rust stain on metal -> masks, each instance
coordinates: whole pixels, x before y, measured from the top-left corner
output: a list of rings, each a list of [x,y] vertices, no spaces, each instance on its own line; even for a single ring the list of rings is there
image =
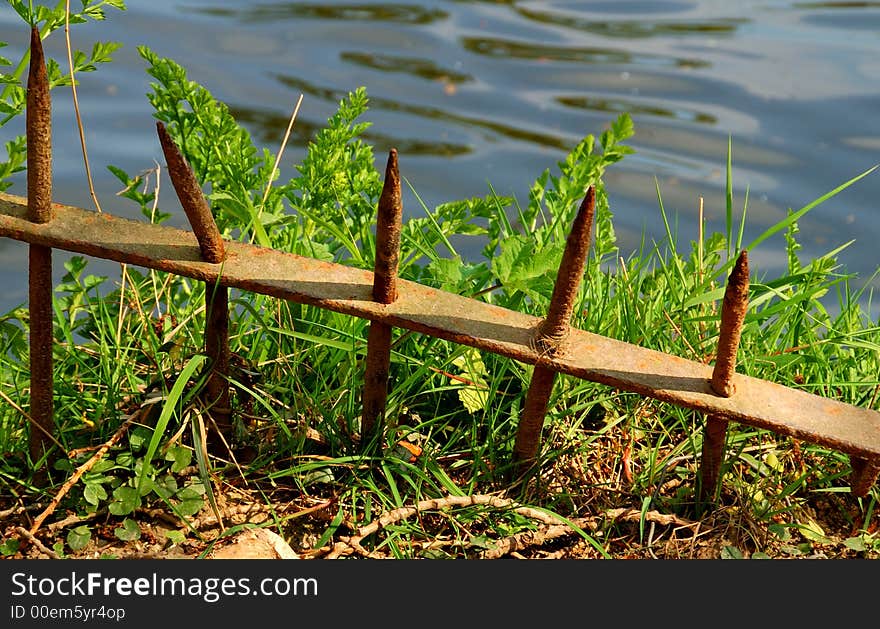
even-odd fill
[[[206,323],[204,340],[205,352],[211,363],[211,372],[205,387],[203,400],[217,431],[227,437],[232,434],[231,412],[228,377],[230,362],[230,351],[228,341],[229,330],[228,291],[227,286],[206,284]],[[221,453],[222,441],[208,437],[213,450]]]
[[[551,352],[561,351],[562,343],[568,334],[571,317],[589,249],[591,231],[595,210],[595,188],[590,186],[582,202],[567,239],[546,318],[541,323],[537,330],[536,343],[540,349]]]
[[[230,355],[228,340],[229,317],[228,308],[228,288],[222,284],[206,281],[205,285],[206,321],[204,336],[205,352],[211,363],[211,371],[202,397],[217,432],[225,436],[232,435],[231,413],[228,378]],[[207,202],[191,168],[160,120],[157,124],[157,131],[166,160],[169,174],[181,205],[193,229],[202,260],[217,265],[226,259],[225,245]],[[214,451],[222,452],[222,440],[217,438],[212,432],[209,436],[209,444]]]
[[[369,443],[371,437],[377,434],[383,423],[387,400],[387,388],[390,365],[391,326],[373,321],[369,323],[362,406],[362,425],[361,429],[364,444]]]
[[[207,202],[191,168],[161,122],[157,121],[157,130],[168,167],[168,171],[179,200],[198,240],[202,255],[205,261],[213,263],[221,263],[225,258],[224,243]]]
[[[535,345],[538,350],[553,355],[562,353],[563,344],[570,332],[570,321],[589,249],[590,237],[595,209],[595,188],[590,186],[581,204],[568,236],[553,291],[547,316],[536,329]],[[537,456],[540,445],[541,432],[557,372],[536,363],[525,400],[518,426],[514,450],[514,460],[520,468],[526,467]]]
[[[374,267],[375,281],[372,295],[376,301],[383,304],[393,303],[397,296],[397,279],[402,221],[402,200],[398,167],[398,157],[396,149],[392,148],[389,153],[382,192],[379,200],[376,230],[376,251]]]
[[[53,368],[52,252],[50,247],[32,243],[29,248],[29,318],[30,416],[29,448],[32,461],[38,462],[51,446],[54,433]],[[45,60],[39,30],[34,26],[31,31],[31,54],[28,77],[26,102],[27,186],[28,195],[26,216],[29,221],[40,224],[47,224],[53,219],[52,186],[51,104]]]
[[[871,488],[877,481],[880,470],[880,457],[868,458],[853,456],[850,457],[852,467],[851,486],[851,493],[859,497],[863,497],[867,495]]]
[[[722,304],[720,332],[716,360],[711,382],[713,390],[721,396],[730,397],[736,392],[731,378],[735,372],[737,352],[744,320],[748,306],[749,275],[747,250],[742,250],[729,277]]]
[[[44,55],[38,28],[33,26],[31,33],[31,54],[27,87],[26,110],[27,164],[27,191],[29,202],[29,220],[38,223],[45,223],[52,220],[52,156],[51,133],[51,101]]]
[[[541,439],[541,432],[552,392],[556,376],[556,372],[540,365],[536,365],[531,378],[518,425],[514,449],[514,462],[522,468],[528,467],[537,457]]]
[[[35,424],[30,427],[29,447],[32,461],[37,463],[51,446],[54,433],[53,378],[53,353],[52,264],[52,250],[48,247],[37,245],[29,245],[29,308],[30,412],[30,417]]]
[[[386,305],[396,301],[398,292],[397,281],[400,241],[402,226],[402,205],[397,150],[391,148],[387,162],[383,190],[379,199],[376,229],[376,250],[373,279],[372,296],[376,302]],[[387,401],[387,391],[390,366],[391,338],[392,328],[388,324],[372,320],[369,325],[365,366],[365,379],[362,398],[362,426],[363,444],[367,445],[382,427]]]
[[[734,372],[732,380],[738,394],[730,398],[720,397],[710,386],[712,366],[572,328],[564,354],[550,356],[535,349],[532,334],[541,319],[404,280],[398,280],[398,299],[387,305],[378,304],[372,297],[373,273],[240,243],[229,242],[220,284],[307,304],[448,340],[577,377],[712,415],[720,419],[751,425],[869,459],[880,457],[880,413]],[[219,266],[203,262],[192,232],[110,216],[67,206],[58,207],[54,221],[41,226],[27,221],[26,199],[0,192],[0,235],[27,242],[159,270],[214,283],[220,274]]]
[[[729,277],[722,305],[720,332],[715,364],[710,382],[711,390],[724,397],[731,397],[736,389],[733,380],[742,328],[748,306],[749,274],[747,250],[742,250]],[[701,464],[701,477],[700,500],[704,502],[713,499],[718,487],[720,469],[722,465],[728,422],[709,413],[704,430]]]
[[[701,469],[700,502],[713,501],[718,485],[723,458],[728,422],[710,415],[706,417],[706,422],[703,433],[703,441],[701,459]]]

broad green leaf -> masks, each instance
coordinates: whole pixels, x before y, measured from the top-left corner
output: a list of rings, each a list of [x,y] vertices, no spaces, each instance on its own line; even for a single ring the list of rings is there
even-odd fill
[[[473,348],[468,348],[461,354],[455,357],[452,362],[459,370],[460,375],[473,384],[468,384],[458,389],[458,397],[468,412],[472,414],[485,409],[489,400],[489,393],[486,379],[487,371],[479,351]]]
[[[91,538],[91,531],[86,525],[82,525],[70,530],[66,538],[67,543],[70,548],[75,551],[83,549],[89,542]]]
[[[83,494],[86,501],[93,505],[98,505],[100,501],[108,499],[108,494],[102,485],[97,483],[88,483],[85,487]]]
[[[175,511],[182,516],[190,516],[199,512],[202,508],[205,502],[203,497],[199,496],[198,498],[194,498],[183,500],[175,505]]]
[[[720,559],[743,559],[744,557],[741,550],[734,546],[727,545],[722,548],[720,555]]]
[[[125,518],[121,526],[114,529],[114,533],[117,538],[123,541],[134,541],[140,539],[141,535],[141,531],[137,523],[130,518]]]
[[[164,459],[168,461],[173,461],[171,468],[172,472],[177,473],[189,466],[192,459],[192,449],[182,446],[176,446],[169,449]]]
[[[109,504],[108,510],[112,515],[122,516],[134,512],[140,505],[140,496],[136,488],[128,486],[120,486],[114,490],[113,495],[114,501]]]
[[[456,291],[462,279],[462,269],[463,263],[460,255],[453,258],[438,258],[429,262],[428,269],[435,281],[437,286],[442,290],[446,290],[452,292]]]
[[[850,549],[859,552],[864,552],[868,550],[868,546],[865,544],[865,540],[864,536],[858,536],[856,537],[851,537],[845,540],[844,543],[845,546]]]
[[[19,549],[20,545],[20,541],[16,538],[11,537],[3,540],[0,544],[0,555],[6,556],[10,556],[15,554]]]
[[[185,534],[178,530],[168,530],[163,533],[167,539],[168,539],[174,544],[180,544],[184,542],[186,538]]]

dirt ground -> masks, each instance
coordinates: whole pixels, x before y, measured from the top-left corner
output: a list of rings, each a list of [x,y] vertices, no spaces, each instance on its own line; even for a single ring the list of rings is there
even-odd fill
[[[389,526],[417,517],[421,535],[413,534],[406,543],[413,557],[446,558],[590,559],[603,557],[596,543],[613,559],[692,559],[751,558],[808,559],[880,558],[876,546],[861,547],[853,541],[857,533],[840,515],[840,504],[818,502],[809,512],[811,525],[783,540],[776,531],[735,506],[721,507],[697,519],[625,506],[599,509],[594,513],[561,521],[537,509],[520,506],[496,495],[440,498],[378,515],[369,523],[341,522],[332,537],[320,547],[319,542],[340,511],[338,497],[332,494],[303,496],[276,489],[268,501],[266,492],[230,486],[220,497],[221,528],[216,514],[207,506],[186,522],[162,508],[144,509],[133,515],[140,532],[137,540],[123,541],[115,534],[121,519],[106,513],[81,517],[63,509],[56,510],[36,531],[30,532],[43,504],[26,507],[0,503],[0,530],[5,541],[19,539],[19,549],[6,558],[152,558],[156,559],[207,558],[392,558],[387,546],[374,550]],[[448,510],[472,506],[507,509],[532,520],[533,525],[508,536],[499,536],[490,525],[472,524],[467,536],[449,525]],[[65,542],[70,529],[86,524],[92,533],[88,544],[73,552]],[[586,533],[590,539],[578,533],[576,527]]]

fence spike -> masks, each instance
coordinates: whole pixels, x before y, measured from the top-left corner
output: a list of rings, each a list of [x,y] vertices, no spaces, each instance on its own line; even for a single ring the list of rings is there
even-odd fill
[[[877,482],[878,476],[880,476],[880,458],[867,458],[854,456],[850,456],[852,471],[850,484],[852,494],[859,497],[863,497],[867,495],[873,485]]]
[[[28,199],[0,192],[0,236],[117,262],[128,263],[210,283],[222,282],[227,286],[409,330],[529,364],[536,364],[573,377],[625,391],[732,422],[756,427],[870,460],[880,459],[880,412],[746,375],[736,375],[737,394],[728,399],[716,394],[709,387],[713,368],[705,364],[572,328],[563,354],[551,357],[536,350],[533,334],[541,320],[533,316],[401,279],[398,284],[399,297],[388,307],[372,300],[373,272],[237,242],[226,241],[229,256],[222,267],[192,259],[192,233],[180,230],[53,203],[55,217],[50,225],[38,225],[28,220]]]
[[[30,410],[29,451],[34,465],[42,458],[54,440],[53,365],[52,248],[33,244],[29,248],[29,314]],[[34,26],[31,31],[31,53],[27,86],[26,113],[28,219],[35,223],[47,223],[53,219],[52,187],[51,101],[45,61],[39,30]],[[35,480],[39,485],[49,478],[45,472],[39,472]]]
[[[402,203],[397,150],[392,148],[389,153],[382,192],[379,200],[376,229],[376,250],[372,294],[374,300],[383,304],[390,304],[397,299],[397,277],[399,262],[400,240],[402,228]],[[387,400],[387,388],[390,365],[391,326],[372,320],[369,325],[365,369],[365,379],[362,400],[362,442],[365,446],[381,431]]]
[[[204,336],[205,353],[211,363],[211,372],[205,385],[203,400],[216,430],[224,438],[232,435],[231,409],[228,378],[230,366],[228,288],[218,283],[205,283],[206,322]],[[195,234],[203,261],[211,263],[221,263],[226,259],[225,245],[205,197],[192,169],[168,133],[163,123],[158,120],[157,131],[175,191]],[[211,449],[219,453],[223,451],[223,439],[217,440],[208,436]]]
[[[191,168],[161,121],[157,121],[157,131],[166,160],[169,175],[179,200],[192,227],[198,242],[203,260],[210,263],[221,263],[225,258],[225,247],[209,206]]]
[[[400,250],[400,242],[402,227],[402,202],[398,163],[397,149],[391,148],[386,166],[385,179],[378,206],[376,233],[376,251],[374,267],[373,299],[379,303],[390,304],[397,299],[397,278]]]
[[[595,211],[595,188],[590,186],[585,195],[568,236],[553,291],[547,315],[538,328],[535,341],[539,349],[553,353],[559,352],[569,331],[570,321],[582,277],[590,243],[590,238]]]
[[[547,315],[537,328],[535,342],[539,349],[552,355],[561,352],[564,341],[568,334],[570,321],[589,249],[590,237],[595,210],[595,188],[590,186],[582,202],[567,239]],[[514,460],[516,465],[521,467],[533,461],[537,455],[540,444],[541,431],[557,373],[542,364],[536,364],[532,375],[518,426],[514,449]]]
[[[44,55],[39,30],[33,26],[31,33],[31,54],[27,87],[26,110],[27,168],[28,217],[34,223],[47,223],[53,219],[52,198],[52,181],[51,100]]]
[[[736,389],[732,380],[735,369],[737,352],[744,320],[748,306],[749,272],[747,250],[742,250],[729,277],[722,304],[720,329],[717,353],[710,386],[721,397],[731,397]]]
[[[729,277],[722,304],[720,332],[715,364],[710,384],[713,391],[723,397],[731,397],[736,390],[732,380],[735,371],[736,359],[743,323],[748,306],[749,275],[747,250],[742,250]],[[724,452],[728,422],[708,414],[704,428],[700,475],[701,479],[699,496],[700,502],[707,502],[713,499],[718,487]]]

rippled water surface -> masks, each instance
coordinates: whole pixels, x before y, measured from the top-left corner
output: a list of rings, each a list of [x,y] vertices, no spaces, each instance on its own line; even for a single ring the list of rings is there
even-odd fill
[[[221,0],[130,1],[128,12],[110,12],[105,23],[72,28],[74,46],[86,49],[97,38],[124,42],[115,62],[81,78],[79,92],[95,183],[105,211],[136,217],[137,209],[115,196],[119,185],[104,167],[110,163],[136,173],[162,159],[146,94],[149,81],[135,46],[144,45],[185,65],[190,75],[224,101],[260,144],[276,150],[298,95],[305,97],[285,159],[288,169],[302,157],[306,144],[348,90],[365,85],[371,100],[369,137],[381,161],[390,146],[399,148],[402,173],[428,205],[496,190],[525,202],[530,184],[544,168],[552,168],[585,134],[598,134],[620,112],[631,112],[636,125],[635,154],[608,171],[607,182],[622,253],[636,249],[643,232],[649,240],[664,236],[654,182],[660,187],[666,209],[677,216],[680,240],[696,239],[697,208],[703,196],[708,229],[723,229],[725,166],[728,138],[732,139],[735,204],[740,209],[749,189],[748,238],[880,161],[880,2],[687,1],[525,2],[230,2]],[[820,254],[854,238],[856,242],[840,256],[846,267],[866,280],[880,263],[880,176],[877,172],[816,210],[800,223],[804,257]],[[55,92],[56,200],[91,208],[68,90]],[[24,246],[4,240],[0,245],[0,311],[26,300]],[[3,56],[20,57],[27,34],[6,4],[0,10],[0,40],[10,43]],[[784,252],[777,242],[767,242],[751,253],[754,267],[771,273],[783,263]],[[61,31],[47,41],[47,52],[64,60]],[[4,142],[22,129],[14,124],[3,128]],[[414,195],[404,198],[407,212],[418,212]],[[112,272],[113,265],[94,261],[92,269]],[[9,192],[24,194],[23,177]],[[165,180],[164,197],[170,204],[170,186]]]

